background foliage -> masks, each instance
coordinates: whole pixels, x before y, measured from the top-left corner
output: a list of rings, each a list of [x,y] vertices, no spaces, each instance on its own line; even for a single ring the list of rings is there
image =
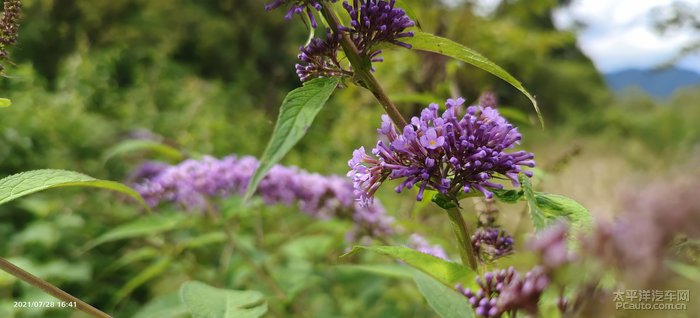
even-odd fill
[[[266,13],[260,0],[186,0],[116,1],[24,0],[25,18],[7,77],[0,80],[0,89],[14,104],[0,113],[0,171],[4,175],[39,168],[72,169],[103,179],[126,180],[130,170],[145,159],[159,158],[157,153],[141,152],[105,159],[105,152],[123,140],[148,134],[191,155],[261,154],[271,131],[284,93],[300,85],[293,69],[298,46],[308,37],[301,23],[286,23],[279,12]],[[348,246],[342,236],[352,225],[344,221],[314,221],[291,207],[255,205],[244,207],[236,197],[222,203],[222,214],[235,221],[235,251],[223,251],[222,223],[205,216],[186,217],[174,206],[147,217],[136,205],[111,193],[70,189],[35,195],[0,208],[0,255],[90,303],[122,317],[131,317],[159,301],[166,304],[184,281],[195,279],[220,287],[260,290],[267,298],[272,317],[428,317],[434,315],[409,279],[370,274],[345,265],[356,263],[393,263],[379,256],[361,254],[339,259]],[[591,63],[576,46],[574,33],[554,29],[549,13],[562,3],[552,0],[506,1],[488,17],[476,15],[470,2],[452,8],[430,0],[410,1],[424,30],[473,47],[517,77],[538,99],[549,128],[539,130],[527,99],[506,83],[476,68],[428,53],[417,53],[404,50],[387,52],[376,73],[405,115],[414,115],[428,103],[460,94],[472,102],[487,88],[497,93],[506,115],[523,128],[525,146],[535,152],[541,172],[535,186],[575,198],[599,217],[611,217],[619,207],[615,196],[621,184],[650,180],[699,153],[700,90],[687,89],[662,102],[635,91],[613,97]],[[282,162],[316,172],[344,174],[352,149],[373,143],[381,111],[367,92],[349,87],[334,95],[309,132]],[[414,203],[411,195],[397,196],[387,192],[378,194],[391,214],[396,215],[407,232],[429,233],[433,242],[443,244],[456,256],[448,225],[437,210]],[[50,297],[0,272],[0,317],[80,317],[69,310],[14,309],[13,300],[42,300]],[[135,219],[145,220],[114,237],[95,242],[96,238]],[[506,227],[519,228],[519,217],[505,219]],[[524,207],[502,207],[516,217]],[[557,181],[586,179],[583,183]]]

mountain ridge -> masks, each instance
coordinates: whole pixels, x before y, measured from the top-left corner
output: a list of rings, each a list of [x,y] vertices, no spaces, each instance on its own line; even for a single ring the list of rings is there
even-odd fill
[[[607,84],[614,92],[621,92],[628,88],[637,87],[652,96],[658,98],[665,98],[671,96],[675,90],[685,87],[700,85],[700,73],[691,70],[675,67],[658,70],[654,69],[625,69],[613,72],[605,73],[604,77]]]

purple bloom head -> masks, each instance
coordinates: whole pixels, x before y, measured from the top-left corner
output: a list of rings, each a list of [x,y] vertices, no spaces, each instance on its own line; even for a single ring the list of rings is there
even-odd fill
[[[514,240],[506,231],[496,228],[479,228],[471,238],[472,246],[476,255],[482,260],[491,261],[513,253]]]
[[[300,53],[298,56],[299,62],[296,66],[296,72],[302,82],[319,77],[337,77],[349,73],[341,65],[337,57],[338,51],[340,47],[340,35],[328,33],[325,41],[318,38],[313,38],[308,45],[300,48]]]
[[[415,24],[406,14],[405,10],[395,7],[395,0],[353,0],[351,6],[346,0],[343,5],[351,18],[350,27],[347,29],[359,50],[367,55],[378,54],[377,51],[372,51],[372,47],[376,44],[382,42],[387,42],[408,48],[412,48],[410,45],[399,41],[399,39],[413,36],[413,32],[409,32],[405,31],[406,28],[413,27]]]
[[[514,186],[518,186],[518,174],[522,172],[528,176],[532,176],[532,172],[521,169],[525,167],[534,167],[533,154],[523,151],[507,152],[518,144],[522,136],[514,127],[493,108],[478,106],[463,107],[464,99],[447,99],[445,111],[439,115],[437,105],[433,104],[422,111],[420,117],[413,117],[410,124],[400,133],[388,122],[388,118],[383,118],[383,123],[378,132],[382,136],[372,151],[372,155],[365,154],[363,147],[355,151],[353,158],[349,163],[351,170],[348,174],[353,180],[358,197],[364,204],[368,204],[377,188],[387,179],[401,179],[405,180],[395,189],[398,193],[406,188],[419,187],[417,200],[422,200],[425,189],[435,190],[452,199],[456,199],[460,193],[476,190],[482,193],[488,198],[492,197],[492,192],[488,189],[503,189],[502,185],[492,182],[493,178],[510,179]]]
[[[439,245],[431,245],[423,236],[413,233],[409,238],[408,246],[416,250],[425,254],[431,255],[445,260],[449,260],[446,251]]]
[[[285,5],[289,5],[290,8],[284,18],[290,21],[294,14],[298,14],[300,15],[306,12],[312,27],[317,28],[317,23],[313,13],[312,8],[319,11],[322,9],[320,1],[329,1],[334,2],[338,0],[275,0],[265,5],[265,9],[268,11],[273,10],[281,6]]]
[[[0,61],[9,59],[8,48],[16,43],[19,30],[19,24],[21,13],[21,1],[17,0],[5,0],[4,3],[2,15],[0,18]],[[2,74],[4,68],[0,63],[0,74]]]

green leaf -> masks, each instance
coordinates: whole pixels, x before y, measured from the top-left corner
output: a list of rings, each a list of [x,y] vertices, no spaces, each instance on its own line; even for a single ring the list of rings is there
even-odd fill
[[[114,228],[103,234],[94,240],[87,243],[83,250],[84,251],[91,249],[101,244],[118,240],[135,238],[140,237],[149,237],[164,232],[169,231],[184,225],[184,221],[188,219],[181,213],[175,213],[173,214],[165,214],[151,215],[139,217],[133,221]]]
[[[534,227],[538,232],[546,227],[546,221],[544,212],[539,208],[530,180],[527,176],[521,173],[519,176],[519,179],[524,196],[528,203],[530,217]]]
[[[6,98],[0,98],[0,108],[3,108],[11,106],[12,104],[11,100]]]
[[[488,72],[502,79],[510,84],[524,94],[532,103],[542,126],[544,126],[544,122],[536,100],[523,86],[519,81],[502,68],[479,53],[456,42],[429,33],[417,31],[414,36],[401,39],[401,41],[412,45],[413,49],[441,54],[470,64]]]
[[[568,198],[564,196],[533,191],[530,181],[524,174],[520,174],[519,178],[523,192],[528,204],[532,221],[536,230],[539,231],[545,228],[555,222],[562,219],[568,222],[573,232],[578,233],[587,231],[591,229],[593,222],[592,216],[587,209],[572,199]]]
[[[446,286],[419,271],[415,271],[414,275],[414,279],[421,293],[439,316],[443,318],[469,318],[474,317],[473,310],[469,304],[467,298],[459,293],[453,288],[449,288]]]
[[[470,269],[457,263],[450,262],[415,250],[407,247],[393,246],[355,246],[350,252],[344,255],[348,255],[362,250],[366,250],[386,255],[398,260],[429,275],[449,287],[452,287],[459,283],[466,284],[470,284],[474,281],[476,274]]]
[[[184,283],[180,290],[180,296],[194,318],[255,318],[260,317],[267,312],[267,303],[264,298],[263,294],[257,291],[242,291],[221,289],[212,287],[200,282],[194,281]]]
[[[287,95],[282,104],[277,122],[270,140],[261,158],[260,163],[249,183],[245,197],[246,201],[254,194],[260,182],[269,170],[286,155],[299,140],[303,137],[315,118],[341,80],[337,78],[318,78],[308,82],[303,86],[292,91]]]
[[[185,158],[184,154],[177,149],[162,143],[156,141],[150,140],[133,139],[124,141],[106,150],[102,158],[102,162],[106,162],[118,155],[141,151],[151,151],[175,162],[181,161]]]
[[[46,169],[23,172],[12,175],[0,180],[0,205],[29,194],[52,188],[75,186],[81,186],[101,188],[117,191],[130,196],[135,199],[148,209],[148,206],[140,195],[134,190],[127,186],[117,182],[96,179],[87,175],[76,172],[64,170]]]

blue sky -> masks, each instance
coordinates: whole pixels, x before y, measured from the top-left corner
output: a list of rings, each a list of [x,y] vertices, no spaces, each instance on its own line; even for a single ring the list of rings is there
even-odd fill
[[[675,0],[573,0],[572,4],[568,9],[558,11],[554,16],[557,27],[564,28],[570,27],[574,19],[583,22],[587,25],[579,34],[578,43],[580,47],[594,62],[597,68],[604,73],[629,68],[652,68],[670,60],[687,44],[694,38],[700,38],[700,33],[693,34],[689,29],[662,35],[657,33],[653,28],[652,8],[671,5]],[[700,72],[700,53],[680,60],[678,66]],[[501,0],[480,0],[485,13]],[[700,0],[684,0],[684,2],[699,5]]]

